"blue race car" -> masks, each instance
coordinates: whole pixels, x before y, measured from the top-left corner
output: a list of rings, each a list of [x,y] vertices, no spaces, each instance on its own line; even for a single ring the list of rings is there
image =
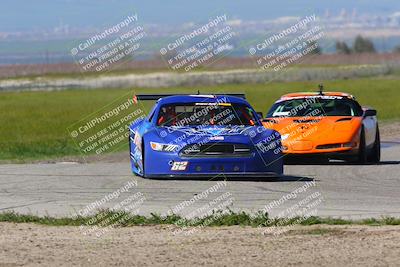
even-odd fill
[[[260,117],[245,99],[244,94],[210,95],[198,95],[136,95],[137,100],[158,100],[146,118],[137,120],[129,126],[129,143],[130,149],[131,167],[134,174],[147,178],[165,178],[214,177],[221,174],[227,177],[276,177],[283,174],[282,146],[280,134],[276,131],[263,127]]]

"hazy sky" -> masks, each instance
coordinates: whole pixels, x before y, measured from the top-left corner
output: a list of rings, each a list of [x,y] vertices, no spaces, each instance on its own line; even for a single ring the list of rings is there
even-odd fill
[[[390,14],[400,10],[400,0],[282,0],[276,1],[260,0],[154,0],[76,0],[0,0],[0,30],[4,31],[13,30],[39,28],[51,28],[62,23],[77,27],[109,25],[113,21],[117,21],[132,10],[136,12],[143,23],[158,23],[177,24],[191,21],[196,22],[205,20],[214,14],[226,13],[228,17],[246,20],[256,20],[269,19],[284,16],[302,16],[313,13],[322,14],[328,9],[332,12],[337,13],[343,8],[352,11],[355,7],[358,13],[381,14]]]

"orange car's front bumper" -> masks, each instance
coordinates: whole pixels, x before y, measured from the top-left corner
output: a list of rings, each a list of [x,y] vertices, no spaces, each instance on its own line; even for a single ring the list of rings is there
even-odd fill
[[[300,118],[284,118],[279,120],[271,118],[269,123],[264,123],[265,128],[271,128],[279,132],[282,137],[283,153],[288,154],[321,154],[344,153],[357,153],[360,141],[360,130],[362,123],[361,118],[353,117],[317,117],[309,119],[308,122],[301,122],[305,119],[298,117]]]
[[[307,140],[301,140],[292,142],[290,141],[286,142],[284,141],[282,142],[283,148],[283,153],[288,154],[321,154],[338,153],[349,152],[358,150],[358,142],[337,143],[333,144],[315,144],[311,141]]]

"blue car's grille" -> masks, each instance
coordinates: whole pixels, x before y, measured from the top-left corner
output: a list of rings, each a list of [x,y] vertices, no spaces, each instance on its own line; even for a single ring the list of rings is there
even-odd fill
[[[205,144],[193,144],[185,146],[180,152],[180,156],[185,157],[247,157],[251,155],[251,150],[248,145],[240,144],[218,143],[209,143]]]

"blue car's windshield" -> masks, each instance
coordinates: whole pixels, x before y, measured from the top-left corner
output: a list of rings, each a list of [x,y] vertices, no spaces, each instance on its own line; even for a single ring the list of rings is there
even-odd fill
[[[258,124],[257,116],[250,107],[242,104],[226,103],[202,103],[171,104],[162,106],[158,115],[157,122],[157,126],[194,126],[219,125],[223,126],[244,125],[249,126]]]

